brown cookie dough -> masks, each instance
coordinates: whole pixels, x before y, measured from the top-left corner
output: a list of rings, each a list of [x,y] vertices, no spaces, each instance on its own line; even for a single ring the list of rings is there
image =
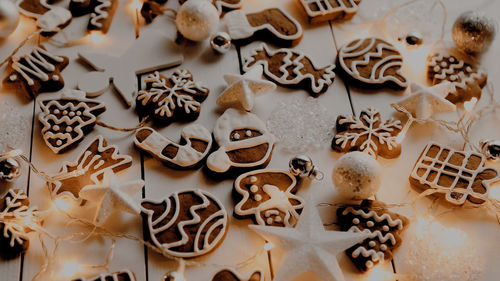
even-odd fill
[[[393,251],[401,245],[401,233],[407,228],[409,221],[406,217],[390,211],[386,208],[384,203],[378,201],[368,200],[363,200],[360,206],[351,206],[344,208],[339,208],[337,211],[338,223],[343,231],[370,233],[370,237],[350,248],[345,251],[348,256],[360,271],[367,271],[379,263],[392,260],[393,256]]]
[[[41,46],[36,47],[28,54],[18,58],[12,58],[9,63],[7,76],[3,81],[3,83],[6,87],[14,89],[19,92],[22,92],[32,99],[36,98],[41,93],[58,91],[64,87],[64,81],[61,72],[69,63],[69,59],[67,57],[54,55],[47,51]]]
[[[216,248],[224,239],[227,230],[228,218],[225,208],[219,200],[208,192],[197,189],[198,190],[187,190],[173,193],[168,197],[161,201],[143,200],[141,204],[141,214],[147,226],[147,233],[145,234],[152,243],[170,255],[181,258],[194,258],[208,253]]]

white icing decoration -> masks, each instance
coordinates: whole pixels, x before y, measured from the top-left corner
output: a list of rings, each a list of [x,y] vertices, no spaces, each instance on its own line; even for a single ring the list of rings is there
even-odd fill
[[[500,179],[499,172],[495,167],[484,167],[486,160],[484,155],[470,151],[460,151],[446,146],[431,142],[425,148],[413,169],[410,178],[417,181],[421,184],[433,189],[437,192],[446,194],[445,197],[448,202],[458,205],[464,204],[469,196],[480,200],[487,201],[489,192],[490,184]],[[485,189],[484,193],[475,192],[473,188],[477,176],[488,170],[493,171],[497,174],[491,179],[481,181],[482,185]],[[451,157],[456,153],[464,157],[460,166],[454,165],[449,162]],[[480,162],[475,170],[466,167],[471,157],[476,157],[480,159]],[[439,182],[442,176],[448,176],[455,179],[449,186],[440,185]],[[436,147],[440,149],[434,158],[427,156],[431,147]],[[446,158],[442,161],[437,158],[444,150],[448,151]],[[456,187],[459,180],[468,185],[464,188],[458,188]],[[431,181],[428,179],[431,172],[436,174]],[[453,193],[463,195],[458,198],[452,196]],[[426,171],[420,176],[419,171]]]
[[[167,86],[166,79],[161,78],[159,72],[147,75],[144,81],[146,83],[152,83],[152,88],[147,90],[142,90],[138,92],[137,101],[141,103],[144,106],[151,102],[156,104],[154,114],[162,116],[172,117],[176,108],[184,108],[185,113],[187,114],[200,109],[201,104],[195,100],[192,96],[184,93],[196,94],[197,92],[208,93],[208,89],[200,84],[191,80],[192,75],[186,70],[182,69],[177,69],[172,75],[171,79],[174,84],[172,87]]]
[[[355,209],[351,207],[347,207],[342,213],[344,215],[351,213],[355,215],[360,215],[362,218],[367,219],[372,219],[377,222],[381,222],[385,220],[386,220],[389,226],[393,227],[397,226],[399,230],[403,229],[403,223],[401,219],[393,219],[389,214],[385,213],[380,216],[374,211],[372,210],[367,213],[362,209]]]
[[[123,155],[119,154],[118,146],[105,144],[105,139],[100,135],[89,144],[89,145],[79,156],[74,162],[64,162],[61,170],[54,178],[58,178],[62,176],[66,178],[78,177],[80,172],[88,173],[87,171],[91,170],[93,171],[89,179],[93,182],[98,182],[100,177],[105,173],[106,169],[110,169],[116,172],[125,168],[131,165],[132,157],[128,155]],[[53,182],[48,183],[50,189],[55,196],[65,196],[75,200],[79,199],[71,192],[66,190],[60,191],[62,185],[62,181],[56,180]],[[102,160],[101,154],[105,151],[109,153],[112,149],[112,154],[108,156],[110,160],[106,161]],[[87,149],[91,146],[95,145],[97,142],[97,151],[93,154]],[[113,162],[103,169],[102,166],[109,161]],[[72,172],[67,171],[71,168]],[[80,186],[79,188],[84,188],[84,186]]]
[[[222,203],[216,197],[205,191],[197,189],[198,190],[188,190],[174,193],[162,201],[146,200],[142,202],[151,202],[154,204],[166,203],[166,209],[157,219],[153,221],[154,211],[145,208],[141,205],[141,211],[147,215],[147,223],[151,239],[156,246],[162,248],[166,253],[176,257],[187,258],[200,256],[209,252],[223,240],[227,229],[228,220],[227,213]],[[175,228],[181,235],[181,239],[173,242],[160,242],[156,234],[160,233],[169,229],[176,223],[180,212],[180,207],[185,204],[180,202],[179,197],[180,193],[193,193],[203,200],[203,203],[196,205],[192,205],[189,209],[192,219],[178,222]],[[198,215],[197,210],[207,208],[210,204],[214,204],[219,210],[214,212],[200,224],[193,240],[194,248],[192,252],[184,252],[176,251],[172,249],[184,245],[189,242],[189,236],[186,232],[185,227],[201,223],[201,217]],[[171,200],[175,201],[175,209],[172,218],[166,223],[163,221],[170,212],[172,207]],[[202,233],[205,229],[207,225],[217,218],[219,217],[215,223],[206,231],[204,240],[200,241]],[[219,230],[219,232],[213,241],[209,241],[212,232]],[[198,247],[201,241],[202,247]]]
[[[236,132],[233,136],[233,137],[235,140],[239,140],[241,138],[239,134],[237,133]]]
[[[90,24],[98,28],[102,28],[103,24],[100,21],[104,20],[108,18],[109,14],[107,11],[112,5],[111,1],[107,0],[96,0],[100,2],[100,4],[96,6],[93,13],[91,13],[90,18]]]
[[[245,133],[246,136],[248,137],[252,136],[252,132],[249,130],[248,129]]]
[[[137,75],[153,72],[157,70],[175,66],[183,62],[183,58],[173,45],[173,43],[162,35],[154,31],[140,33],[142,35],[122,54],[119,56],[80,51],[78,55],[81,60],[89,65],[96,70],[80,77],[78,84],[79,89],[86,92],[88,96],[98,96],[104,92],[112,81],[114,87],[129,106],[132,104],[137,88]],[[141,54],[156,54],[153,56],[145,56]]]
[[[376,242],[374,241],[370,241],[369,244],[370,247],[375,247],[376,246]]]
[[[253,216],[259,225],[272,224],[279,216],[279,221],[282,222],[285,227],[293,227],[299,218],[299,215],[297,211],[302,209],[304,202],[302,198],[295,195],[292,192],[296,185],[296,180],[294,176],[288,172],[276,170],[263,169],[249,172],[241,175],[235,180],[234,187],[237,192],[244,197],[239,201],[235,207],[235,213],[241,216]],[[246,187],[242,185],[241,181],[249,177],[257,177],[260,175],[271,174],[276,173],[287,175],[290,180],[290,185],[285,187],[279,187],[265,183],[261,183],[262,187],[258,189],[261,194],[257,194],[254,195],[254,200],[259,202],[263,200],[261,195],[267,195],[269,198],[252,208],[244,209],[244,206],[248,200],[251,200],[251,196]],[[263,213],[265,217],[273,216],[274,218],[269,224],[269,219],[265,220],[261,217]],[[290,200],[298,201],[300,203],[296,205],[291,204]],[[258,195],[262,198],[257,200]],[[283,219],[280,217],[283,215]],[[252,187],[250,187],[251,192]]]
[[[269,77],[272,80],[283,85],[295,85],[299,84],[303,81],[309,79],[308,85],[315,94],[319,94],[324,88],[332,84],[335,77],[334,68],[335,70],[335,64],[328,65],[323,69],[324,73],[320,79],[316,79],[312,73],[302,73],[304,70],[304,66],[301,60],[305,59],[310,61],[312,65],[312,61],[303,53],[284,48],[275,50],[270,50],[266,44],[263,43],[251,52],[249,56],[245,59],[245,63],[243,67],[243,71],[249,71],[254,66],[259,64],[263,66],[265,75]],[[278,76],[271,72],[269,68],[269,61],[271,57],[284,53],[285,53],[279,68],[282,76]],[[255,61],[255,57],[260,51],[264,51],[270,58],[263,60]],[[294,76],[289,76],[288,68],[292,67]],[[294,54],[298,56],[292,61],[291,59]]]
[[[40,27],[42,31],[51,32],[57,32],[61,26],[65,25],[72,19],[72,15],[70,11],[64,8],[60,7],[52,7],[49,11],[40,16],[37,21],[38,26]]]
[[[470,66],[466,66],[464,61],[462,60],[455,61],[452,57],[449,57],[449,61],[454,64],[447,64],[443,62],[446,65],[439,66],[438,61],[444,60],[447,55],[443,54],[435,54],[431,59],[428,65],[433,68],[434,72],[435,72],[434,77],[440,80],[447,80],[447,76],[454,87],[452,93],[455,93],[459,90],[456,88],[463,89],[467,89],[468,85],[473,84],[485,79],[486,73],[481,69],[476,70],[476,72],[472,72],[473,70]],[[455,74],[452,74],[459,70],[458,74],[461,80],[457,82],[458,78]],[[466,72],[469,74],[465,74],[462,69],[465,67]]]
[[[204,127],[198,124],[192,124],[183,128],[181,134],[181,138],[185,140],[185,144],[180,145],[163,136],[150,127],[144,127],[138,130],[136,134],[143,130],[151,131],[152,133],[145,139],[141,143],[136,137],[134,140],[134,144],[139,148],[146,151],[162,162],[173,164],[181,168],[189,168],[196,165],[205,158],[210,151],[212,144],[212,137],[210,132]],[[200,152],[194,149],[191,145],[191,139],[199,140],[206,142],[207,146],[204,152]],[[177,154],[172,159],[162,154],[163,149],[169,145],[174,146],[178,148]]]
[[[380,248],[382,251],[386,251],[388,249],[387,246],[388,245],[382,244],[381,243]]]
[[[348,43],[339,50],[339,61],[341,66],[349,75],[358,80],[368,84],[382,84],[389,81],[403,88],[408,87],[408,82],[403,75],[401,69],[403,65],[403,58],[395,47],[381,39],[376,38],[357,39],[356,44]],[[369,78],[361,76],[361,75],[357,68],[358,65],[362,66],[366,66],[371,62],[371,58],[380,59],[372,67],[370,76]],[[385,71],[396,66],[399,69],[395,72],[400,76],[400,78],[391,75],[385,76]],[[398,53],[397,55],[382,56],[384,49],[390,51],[394,51]],[[350,66],[346,65],[345,61],[362,56],[362,59],[352,61]],[[369,44],[364,49],[353,52],[367,41],[369,39]],[[370,52],[377,40],[383,41],[377,43],[375,52]]]
[[[349,1],[341,0],[299,0],[306,13],[310,19],[310,23],[318,23],[333,19],[340,17],[344,19],[350,18],[357,13],[358,9],[358,4],[353,0],[347,0]],[[310,8],[314,6],[314,10]],[[336,4],[334,6],[332,2]]]
[[[10,239],[9,243],[10,247],[14,247],[16,243],[19,245],[23,245],[23,244],[30,239],[28,238],[26,226],[24,226],[24,219],[33,215],[33,210],[28,209],[28,206],[22,205],[21,201],[28,198],[24,191],[18,190],[10,189],[4,198],[4,204],[3,209],[0,213],[0,221],[4,224],[3,229],[3,234],[4,238]]]
[[[59,63],[64,61],[64,57],[57,56],[52,54],[40,47],[36,47],[31,53],[23,57],[25,60],[24,64],[20,62],[20,58],[13,58],[12,68],[16,71],[27,81],[28,85],[33,86],[35,81],[30,77],[35,77],[44,82],[48,81],[49,79],[47,72],[51,72],[56,70],[55,65],[49,62],[46,58],[49,58]]]
[[[213,131],[214,138],[219,146],[218,150],[210,154],[207,160],[207,167],[211,170],[218,173],[223,173],[228,171],[230,167],[248,168],[260,166],[268,160],[272,152],[275,140],[274,136],[267,130],[265,123],[254,114],[229,108],[224,113],[217,121]],[[230,160],[226,152],[247,148],[252,148],[262,144],[268,144],[268,148],[264,156],[259,161],[248,163],[238,163]],[[248,129],[258,131],[263,135],[238,141],[231,141],[230,136],[233,131],[239,129]]]
[[[230,36],[233,40],[245,39],[250,37],[254,35],[258,31],[266,30],[270,31],[273,35],[282,40],[291,41],[299,40],[303,36],[303,31],[302,27],[299,22],[295,19],[288,13],[282,9],[278,8],[272,8],[277,9],[296,27],[297,31],[293,34],[285,35],[281,33],[277,30],[269,23],[265,23],[259,26],[251,26],[248,20],[246,15],[243,11],[239,10],[232,11],[227,13],[224,18],[228,32]],[[253,15],[261,13],[271,9],[267,9],[256,13],[252,13]]]
[[[367,261],[366,264],[367,268],[372,268],[373,266],[374,265],[372,261]]]
[[[253,176],[250,177],[250,182],[253,183],[257,182],[258,178],[257,180],[257,177]]]
[[[354,218],[352,221],[353,224],[359,224],[360,222],[361,221],[357,218]]]
[[[349,128],[344,132],[336,134],[334,138],[335,145],[339,145],[344,150],[348,144],[351,146],[357,146],[359,151],[365,152],[374,157],[376,157],[379,151],[378,146],[375,140],[378,140],[381,145],[387,146],[388,150],[397,149],[400,145],[396,140],[397,136],[394,136],[390,133],[402,129],[401,122],[392,118],[382,123],[382,121],[378,110],[371,108],[369,108],[362,111],[359,118],[352,115],[348,116],[342,115],[338,122],[341,124],[349,123]],[[366,137],[364,141],[358,144],[358,140],[362,139]],[[354,132],[350,132],[351,128],[355,130]]]
[[[258,186],[254,185],[252,185],[250,189],[250,191],[254,193],[258,191],[259,190]]]
[[[372,221],[368,221],[367,224],[368,227],[373,227],[374,226],[374,222]]]
[[[256,200],[254,201],[261,201],[262,200],[262,196],[260,194],[256,194],[258,195],[255,195],[254,199]]]
[[[382,229],[384,230],[382,231],[386,231],[386,232],[390,230],[389,226],[385,225],[384,225]]]
[[[47,99],[38,101],[41,111],[38,118],[42,125],[41,133],[46,144],[54,153],[58,153],[68,147],[80,141],[85,137],[84,130],[85,128],[94,124],[97,120],[95,113],[97,111],[104,111],[105,105],[96,101],[84,98],[85,93],[80,91],[72,90],[74,97],[64,96],[59,99]],[[60,124],[64,124],[71,130],[64,132],[60,132]],[[53,146],[49,140],[57,139],[56,144],[58,146]],[[56,117],[62,112],[63,117]],[[74,112],[81,113],[74,116]],[[50,109],[55,107],[52,113]],[[85,117],[86,121],[81,117]],[[64,94],[68,95],[69,92]],[[64,105],[62,104],[68,102]]]

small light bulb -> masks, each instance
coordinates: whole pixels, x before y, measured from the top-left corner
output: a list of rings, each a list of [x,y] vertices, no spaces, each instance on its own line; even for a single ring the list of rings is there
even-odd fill
[[[265,244],[264,247],[265,250],[268,251],[272,250],[274,248],[274,244],[269,242]]]
[[[77,275],[75,274],[79,272],[82,270],[82,266],[79,264],[73,261],[69,261],[71,262],[67,262],[63,265],[62,269],[59,274],[62,277],[71,277]]]
[[[471,112],[476,104],[478,100],[476,97],[473,97],[470,101],[464,102],[464,107],[467,112]]]
[[[97,44],[101,43],[105,38],[105,36],[102,32],[98,31],[92,31],[88,36],[89,39],[92,43]]]
[[[65,200],[61,198],[57,198],[54,200],[53,207],[57,210],[66,211],[70,208],[71,204],[71,202],[65,201]]]

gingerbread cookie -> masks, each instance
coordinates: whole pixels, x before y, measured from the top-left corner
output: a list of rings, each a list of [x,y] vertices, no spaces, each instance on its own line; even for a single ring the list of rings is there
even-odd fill
[[[47,92],[58,91],[64,87],[64,81],[61,72],[69,63],[69,59],[67,57],[54,55],[45,50],[41,45],[33,49],[30,54],[17,58],[12,58],[9,63],[9,74],[3,81],[4,85],[25,93],[32,99],[36,98],[40,93]]]
[[[201,256],[215,249],[223,240],[227,231],[228,218],[225,208],[219,200],[208,192],[197,189],[198,190],[187,190],[173,193],[167,198],[161,201],[157,201],[143,200],[141,204],[142,214],[143,219],[147,224],[147,231],[146,235],[154,245],[160,248],[168,254],[180,258],[191,258]]]
[[[410,176],[410,183],[416,187],[423,189],[433,189],[437,192],[441,193],[445,193],[445,199],[449,202],[458,205],[464,204],[466,200],[476,204],[481,204],[487,200],[489,191],[490,184],[500,180],[500,173],[496,168],[490,167],[483,167],[486,161],[486,157],[479,153],[462,151],[456,150],[452,148],[435,143],[429,143],[424,149],[413,169]]]
[[[474,97],[478,99],[481,97],[482,88],[487,84],[487,74],[482,70],[451,55],[435,54],[428,58],[428,77],[434,85],[447,81],[451,82],[454,90],[446,96],[446,99],[455,104],[465,102],[470,100]]]
[[[180,144],[178,144],[163,136],[150,127],[144,127],[136,131],[134,142],[137,148],[149,153],[169,167],[180,169],[196,168],[206,157],[210,151],[212,146],[212,138],[211,134],[206,128],[201,125],[196,124],[192,124],[182,128]]]
[[[360,206],[352,206],[344,208],[339,208],[337,211],[338,222],[342,231],[346,231],[358,233],[360,232],[370,234],[370,237],[350,248],[345,251],[348,256],[360,271],[366,271],[381,262],[392,260],[393,253],[401,244],[402,240],[400,236],[403,230],[407,228],[409,221],[406,217],[390,211],[386,208],[384,203],[378,201],[368,200],[363,200]]]
[[[299,4],[300,3],[307,15],[310,23],[314,24],[323,22],[331,20],[346,20],[350,19],[358,12],[358,6],[362,0],[298,0]]]
[[[401,152],[401,145],[396,141],[397,135],[402,131],[401,121],[392,119],[382,122],[379,111],[369,108],[361,111],[359,118],[355,116],[351,116],[339,115],[336,122],[336,130],[337,132],[332,141],[332,149],[339,152],[360,151],[365,152],[375,157],[378,155],[385,158],[394,158],[399,156]]]
[[[156,122],[165,125],[169,124],[176,120],[184,121],[197,119],[201,110],[201,103],[209,96],[209,89],[194,81],[191,73],[187,70],[179,69],[174,72],[171,76],[166,77],[156,72],[145,77],[146,89],[139,91],[136,100],[136,109],[140,116],[148,116]]]
[[[298,221],[300,213],[304,206],[304,200],[300,197],[295,195],[296,189],[296,179],[291,173],[283,171],[263,169],[252,171],[241,175],[234,181],[234,189],[240,197],[240,200],[235,207],[234,214],[238,217],[246,217],[251,216],[257,224],[264,225],[290,227],[294,227]]]
[[[212,279],[212,281],[264,281],[264,274],[259,270],[252,273],[252,274],[245,278],[241,277],[236,273],[232,270],[228,269],[224,269],[216,273]]]
[[[89,30],[96,30],[101,32],[105,34],[108,32],[118,5],[118,0],[71,0],[69,8],[73,16],[80,16],[90,14],[89,22],[87,28]]]
[[[66,9],[61,7],[53,6],[49,5],[46,0],[18,0],[17,5],[19,12],[28,17],[33,18],[37,20],[37,24],[41,31],[41,36],[51,36],[55,34],[70,23],[72,19],[71,13]]]
[[[296,44],[302,39],[303,33],[302,27],[296,19],[295,19],[285,11],[279,8],[270,8],[259,12],[246,14],[242,11],[238,10],[232,11],[225,15],[225,19],[229,34],[232,40],[246,40],[261,39],[267,41],[271,41],[278,44],[288,46]]]
[[[305,54],[289,49],[270,50],[266,44],[262,44],[254,50],[246,59],[243,67],[244,71],[249,71],[255,65],[262,65],[264,69],[264,73],[267,78],[283,86],[302,88],[308,91],[310,95],[316,97],[325,92],[332,83],[335,76],[334,71],[335,67],[334,63],[323,68],[319,69],[315,67],[311,60]]]
[[[207,168],[212,172],[221,174],[229,172],[234,169],[238,170],[253,169],[266,166],[270,160],[274,146],[275,140],[274,136],[268,131],[265,123],[254,114],[229,108],[224,113],[217,121],[213,133],[215,141],[219,147],[216,151],[210,154],[207,160]]]
[[[79,278],[71,280],[73,281],[136,281],[136,279],[135,274],[128,270],[122,270],[122,271],[106,274],[101,274],[98,276],[93,277],[89,279],[83,278]]]
[[[163,5],[169,0],[147,0],[143,2],[140,12],[143,18],[145,19],[146,23],[150,23],[158,16],[163,14],[164,10]]]
[[[38,101],[40,107],[42,112],[37,116],[42,125],[41,133],[46,144],[54,153],[61,153],[78,144],[94,127],[97,120],[97,116],[104,112],[106,108],[104,104],[96,101],[85,98],[85,93],[81,91],[71,90],[71,95],[65,94],[59,99],[47,99]]]
[[[88,96],[97,96],[101,94],[108,88],[111,83],[127,104],[129,107],[133,102],[138,89],[137,80],[136,76],[177,65],[183,62],[183,56],[178,52],[174,42],[153,30],[142,32],[140,37],[134,41],[130,47],[125,52],[118,57],[113,54],[107,53],[79,52],[79,58],[90,66],[96,70],[81,76],[78,81],[78,88],[86,92]],[[141,54],[156,54],[153,56],[145,56]]]
[[[106,141],[102,136],[98,136],[80,155],[75,162],[65,162],[59,173],[55,177],[59,179],[49,183],[49,187],[53,194],[57,196],[64,195],[76,200],[78,199],[80,190],[86,186],[91,185],[102,180],[104,172],[108,169],[112,169],[116,173],[131,166],[132,158],[127,155],[120,155],[117,147],[113,145],[107,145]]]
[[[370,87],[369,88],[386,86],[398,89],[402,89],[408,87],[408,81],[403,75],[401,70],[403,63],[403,58],[399,51],[391,44],[381,39],[370,37],[372,38],[356,39],[345,45],[339,50],[338,57],[338,62],[343,73],[347,78],[352,80],[357,85]]]
[[[29,198],[23,190],[11,189],[7,193],[3,198],[0,198],[0,256],[5,259],[9,259],[17,257],[28,249],[29,245],[29,239],[28,234],[31,230],[22,223],[24,219],[31,215],[31,211],[28,209],[29,205]]]

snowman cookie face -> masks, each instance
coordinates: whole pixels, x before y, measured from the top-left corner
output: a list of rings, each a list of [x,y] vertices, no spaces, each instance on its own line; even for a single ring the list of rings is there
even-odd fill
[[[213,132],[214,138],[219,147],[216,151],[209,155],[207,162],[207,166],[210,171],[217,173],[226,173],[232,168],[249,169],[253,169],[266,166],[271,157],[275,141],[274,137],[267,129],[265,123],[254,114],[230,108],[226,110],[222,116],[217,121]]]

